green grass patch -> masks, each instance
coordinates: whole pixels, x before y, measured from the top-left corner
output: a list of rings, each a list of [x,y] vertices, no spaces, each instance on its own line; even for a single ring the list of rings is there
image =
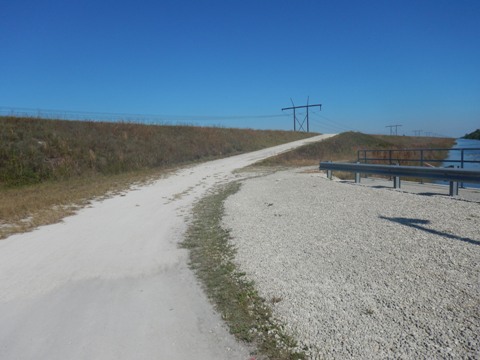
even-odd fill
[[[224,211],[223,203],[228,196],[237,192],[240,187],[240,183],[231,183],[221,188],[216,192],[200,200],[194,208],[194,218],[182,247],[190,249],[190,265],[202,282],[207,294],[229,326],[231,332],[240,340],[255,344],[259,353],[270,359],[305,359],[305,353],[296,349],[297,343],[293,338],[286,334],[281,323],[274,318],[266,300],[260,297],[254,286],[253,282],[248,280],[242,272],[238,270],[234,262],[235,249],[230,240],[229,232],[221,227],[221,221]]]

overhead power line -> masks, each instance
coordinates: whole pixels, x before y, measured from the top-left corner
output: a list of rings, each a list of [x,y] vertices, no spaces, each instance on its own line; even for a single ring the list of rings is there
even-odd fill
[[[311,111],[311,113],[319,118],[316,122],[323,125],[324,126],[329,128],[333,128],[337,131],[343,132],[346,131],[359,131],[358,129],[352,128],[351,127],[347,125],[331,119],[315,111]]]
[[[309,96],[307,99],[307,105],[297,106],[295,106],[292,99],[291,100],[293,106],[292,107],[282,108],[282,111],[289,110],[293,110],[293,119],[294,131],[297,131],[297,124],[299,125],[299,129],[298,131],[304,131],[309,132],[310,128],[309,123],[309,108],[312,107],[319,107],[320,111],[321,109],[322,104],[315,104],[309,105]],[[298,117],[297,119],[296,110],[299,109],[306,109],[306,114],[305,118],[301,121]],[[304,126],[306,122],[306,128],[305,130]]]
[[[217,121],[221,122],[226,121],[254,119],[284,118],[289,116],[286,114],[255,115],[228,115],[224,116],[214,115],[167,115],[151,114],[100,112],[68,110],[28,108],[18,107],[12,107],[0,106],[0,114],[14,116],[41,117],[46,117],[73,120],[94,120],[123,121],[156,122],[183,121]]]
[[[389,126],[385,126],[390,128],[390,135],[398,135],[398,127],[400,127],[403,125],[387,125]],[[395,131],[393,131],[393,128],[395,128]]]
[[[311,118],[311,123],[317,125],[318,125],[319,128],[323,129],[327,129],[330,131],[338,132],[342,132],[349,131],[349,130],[340,126],[335,125],[324,122],[314,118]]]

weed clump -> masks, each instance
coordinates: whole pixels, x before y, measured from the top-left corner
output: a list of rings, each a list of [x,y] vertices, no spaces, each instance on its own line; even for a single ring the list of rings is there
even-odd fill
[[[305,359],[306,356],[302,349],[298,349],[296,341],[284,331],[283,325],[273,317],[268,301],[262,298],[255,289],[254,284],[245,277],[245,273],[239,271],[234,262],[235,250],[230,241],[229,232],[220,226],[223,213],[223,202],[229,196],[238,191],[240,183],[230,183],[215,193],[201,200],[194,208],[194,219],[187,233],[186,240],[182,243],[183,247],[190,250],[190,264],[204,285],[207,294],[229,326],[231,332],[240,340],[257,345],[259,353],[273,359]]]

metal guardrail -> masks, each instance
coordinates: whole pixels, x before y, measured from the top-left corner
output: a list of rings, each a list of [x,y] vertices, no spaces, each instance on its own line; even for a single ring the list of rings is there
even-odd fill
[[[464,164],[469,164],[471,163],[480,164],[480,160],[465,160],[465,152],[479,151],[480,148],[407,148],[405,149],[362,149],[357,151],[357,161],[367,164],[370,161],[381,161],[388,162],[391,166],[395,163],[399,163],[403,161],[408,162],[415,162],[422,166],[428,161],[430,163],[441,163],[445,162],[452,163],[458,163],[462,169],[464,168]],[[460,159],[457,160],[453,159],[449,160],[425,159],[425,153],[432,152],[440,152],[438,151],[451,152],[449,151],[460,152]],[[416,158],[401,158],[395,155],[399,153],[415,153],[420,156]],[[367,153],[378,154],[384,154],[387,156],[381,157],[367,157]]]
[[[327,170],[327,176],[331,178],[333,170],[351,172],[355,172],[355,182],[360,183],[360,173],[385,175],[393,177],[395,188],[400,188],[400,177],[408,177],[439,180],[445,180],[450,182],[450,196],[458,195],[458,182],[475,183],[480,183],[480,171],[471,169],[445,168],[432,168],[417,166],[386,165],[342,163],[324,162],[320,162],[319,170]]]

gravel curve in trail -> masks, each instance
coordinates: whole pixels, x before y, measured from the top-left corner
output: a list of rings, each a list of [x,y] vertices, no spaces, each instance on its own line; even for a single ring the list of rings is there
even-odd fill
[[[310,359],[336,358],[340,359],[429,358],[480,358],[480,203],[465,201],[445,196],[425,196],[382,188],[372,188],[327,179],[320,173],[302,173],[297,170],[277,173],[244,181],[240,191],[226,200],[224,226],[231,231],[232,241],[237,250],[236,259],[238,265],[256,285],[260,295],[273,303],[274,316],[286,323],[286,329],[300,341],[300,348],[307,347]]]
[[[188,251],[177,247],[183,239],[192,205],[215,185],[234,180],[240,176],[232,171],[265,158],[310,142],[319,141],[331,135],[323,135],[250,153],[209,162],[186,168],[148,185],[135,188],[119,196],[96,202],[60,223],[42,227],[32,232],[12,236],[0,242],[0,360],[19,359],[103,359],[147,359],[248,359],[249,349],[236,341],[228,332],[219,316],[213,309],[188,265]]]

